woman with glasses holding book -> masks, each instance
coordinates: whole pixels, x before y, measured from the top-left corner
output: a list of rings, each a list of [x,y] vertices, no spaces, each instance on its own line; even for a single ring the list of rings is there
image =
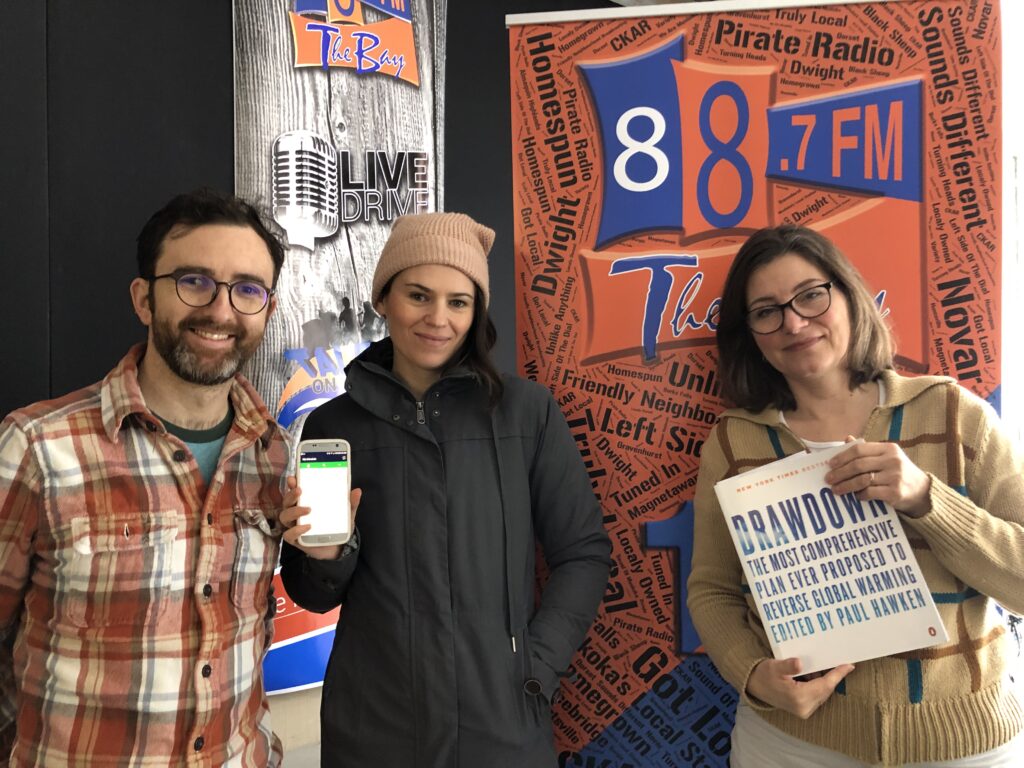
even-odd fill
[[[717,341],[723,397],[734,407],[724,413],[704,445],[696,493],[693,559],[688,585],[688,607],[706,650],[725,679],[742,693],[733,734],[732,768],[889,765],[940,766],[1011,766],[1024,760],[1024,708],[1010,676],[1016,653],[996,604],[1016,613],[1024,612],[1024,456],[1003,432],[992,407],[947,377],[904,377],[893,371],[893,340],[862,277],[831,241],[813,230],[789,225],[757,231],[741,248],[729,272],[721,301]],[[945,644],[802,677],[799,659],[774,659],[714,491],[715,482],[802,450],[826,449],[855,438],[864,438],[833,459],[827,480],[835,493],[886,501],[898,512],[950,637]]]

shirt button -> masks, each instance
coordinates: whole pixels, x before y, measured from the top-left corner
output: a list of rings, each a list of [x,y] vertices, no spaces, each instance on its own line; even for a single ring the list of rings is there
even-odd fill
[[[401,418],[402,417],[398,414],[394,414],[392,417],[393,421],[399,421]]]
[[[194,751],[200,751],[204,747],[205,743],[204,737],[200,736],[194,742]]]
[[[212,668],[208,663],[202,667],[201,673],[204,678],[209,678],[212,673]]]
[[[208,598],[212,595],[213,590],[211,584],[205,584],[202,591],[204,596]]]
[[[432,415],[436,417],[440,416],[440,411],[435,409],[435,410],[432,411]]]
[[[174,451],[172,458],[176,461],[181,462],[187,460],[187,455],[185,451],[181,449]]]

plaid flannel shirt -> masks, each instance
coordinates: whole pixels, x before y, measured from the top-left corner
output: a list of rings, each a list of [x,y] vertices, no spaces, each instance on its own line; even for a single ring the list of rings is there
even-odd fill
[[[190,452],[145,406],[137,380],[137,364],[145,349],[139,344],[100,384],[11,413],[0,427],[0,750],[0,765],[21,766],[233,766],[263,768],[281,763],[281,745],[271,729],[261,664],[272,637],[273,600],[271,582],[279,551],[278,515],[288,454],[287,435],[272,419],[252,386],[239,375],[229,391],[235,417],[208,489]]]

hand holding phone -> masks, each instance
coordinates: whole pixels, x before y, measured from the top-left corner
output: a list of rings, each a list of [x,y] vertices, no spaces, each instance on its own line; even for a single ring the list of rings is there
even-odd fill
[[[309,529],[298,536],[297,542],[305,547],[322,547],[340,545],[348,541],[352,534],[352,512],[350,504],[351,480],[350,446],[345,440],[303,440],[298,445],[299,457],[297,477],[303,506],[310,510],[301,520],[302,525],[310,525]]]
[[[295,476],[289,476],[286,481],[287,488],[283,500],[283,508],[279,516],[279,522],[283,529],[283,540],[291,545],[300,549],[308,556],[315,559],[334,560],[340,558],[344,545],[306,547],[299,542],[299,537],[309,529],[304,520],[311,510],[302,504],[302,491]],[[349,493],[351,512],[351,523],[350,527],[355,535],[355,521],[362,494],[361,489],[354,489]]]

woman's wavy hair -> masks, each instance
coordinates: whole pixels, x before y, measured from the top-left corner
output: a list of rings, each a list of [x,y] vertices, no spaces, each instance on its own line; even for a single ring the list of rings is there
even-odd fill
[[[465,367],[474,373],[485,390],[488,400],[489,407],[494,408],[502,398],[504,388],[501,376],[494,364],[490,353],[497,341],[497,332],[486,306],[484,296],[479,286],[474,284],[473,316],[470,328],[461,347],[452,357],[443,370],[443,374],[457,367]],[[388,294],[397,275],[394,275],[381,290],[378,301],[383,300]]]
[[[785,378],[762,355],[747,322],[747,287],[753,272],[779,257],[791,253],[800,256],[820,269],[847,300],[850,317],[850,341],[846,357],[851,390],[878,377],[882,371],[893,368],[893,342],[889,329],[860,273],[830,240],[814,230],[793,224],[758,230],[743,244],[730,268],[721,299],[717,332],[718,364],[723,397],[729,404],[756,412],[770,406],[785,410],[796,409],[795,399]]]

